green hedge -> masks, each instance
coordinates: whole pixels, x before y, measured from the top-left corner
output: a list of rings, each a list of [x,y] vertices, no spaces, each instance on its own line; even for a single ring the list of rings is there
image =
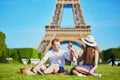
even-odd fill
[[[37,50],[32,48],[12,48],[14,49],[9,49],[8,53],[8,57],[14,58],[12,59],[20,62],[21,62],[21,59],[24,58],[30,59],[31,58],[40,58],[39,54]]]

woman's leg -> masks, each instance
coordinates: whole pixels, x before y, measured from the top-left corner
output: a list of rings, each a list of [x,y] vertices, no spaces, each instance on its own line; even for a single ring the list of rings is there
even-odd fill
[[[75,70],[82,74],[86,75],[90,75],[95,76],[95,74],[93,73],[89,73],[89,70],[86,69],[82,67],[75,67]]]
[[[73,74],[78,75],[80,73],[78,71],[74,70],[72,70],[72,72]]]
[[[85,76],[83,77],[87,76],[75,70],[74,69],[73,67],[72,72],[72,73],[78,76]]]
[[[86,69],[81,67],[77,67],[76,65],[75,70],[76,71],[80,73],[85,75],[89,74],[89,71]]]

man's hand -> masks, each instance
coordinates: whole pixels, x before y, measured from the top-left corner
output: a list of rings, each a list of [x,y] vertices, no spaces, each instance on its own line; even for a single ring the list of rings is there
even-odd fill
[[[34,73],[38,73],[36,72],[39,71],[39,68],[40,67],[36,66],[32,68],[32,70]]]

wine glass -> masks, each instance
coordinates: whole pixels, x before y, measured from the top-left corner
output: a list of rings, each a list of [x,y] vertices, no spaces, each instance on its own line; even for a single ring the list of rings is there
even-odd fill
[[[27,64],[29,60],[29,59],[24,58],[23,60],[22,58],[23,65],[24,63],[27,68]]]

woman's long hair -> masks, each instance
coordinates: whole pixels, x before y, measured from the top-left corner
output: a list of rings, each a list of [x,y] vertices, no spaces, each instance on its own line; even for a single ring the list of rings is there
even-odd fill
[[[87,65],[93,65],[94,63],[94,59],[96,47],[93,47],[86,45],[85,52],[84,50],[85,57],[84,58],[85,60]]]

